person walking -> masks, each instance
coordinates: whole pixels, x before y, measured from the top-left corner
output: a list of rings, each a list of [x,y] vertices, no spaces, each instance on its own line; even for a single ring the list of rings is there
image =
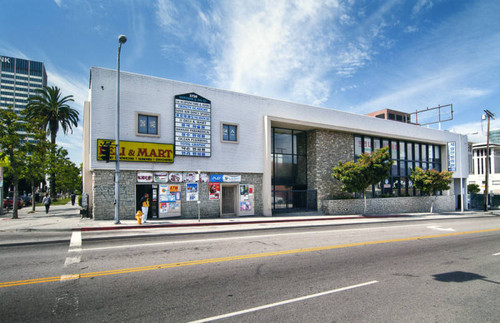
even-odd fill
[[[73,207],[75,204],[76,194],[72,193],[71,196],[71,201]]]
[[[140,203],[143,215],[142,216],[142,223],[146,223],[147,221],[148,212],[149,208],[149,194],[147,193],[145,193],[143,197],[140,199]]]
[[[51,203],[51,199],[49,194],[47,193],[46,193],[42,201],[43,205],[44,204],[46,212],[46,214],[48,214]]]

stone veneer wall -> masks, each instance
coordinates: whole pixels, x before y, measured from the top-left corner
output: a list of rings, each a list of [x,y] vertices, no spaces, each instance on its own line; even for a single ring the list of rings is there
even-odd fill
[[[308,189],[317,189],[317,196],[318,210],[321,209],[323,200],[330,198],[334,195],[341,195],[345,193],[340,190],[342,185],[339,181],[334,179],[331,175],[333,167],[337,165],[338,161],[349,161],[354,159],[354,138],[352,133],[348,133],[325,130],[312,130],[308,132],[307,143],[307,162],[308,166],[307,173]]]
[[[114,219],[114,170],[94,170],[93,203],[93,216],[95,220],[110,220]],[[136,205],[136,171],[120,171],[120,219],[135,219]],[[220,200],[209,200],[208,183],[199,183],[200,215],[203,218],[211,218],[220,216]],[[250,184],[254,185],[254,196],[255,200],[254,209],[255,215],[259,216],[263,215],[262,183],[263,183],[262,174],[236,174],[224,173],[228,175],[241,175],[241,184]],[[186,201],[186,187],[185,183],[181,183],[181,218],[198,218],[198,212],[197,202],[190,202]]]
[[[93,179],[93,217],[97,220],[103,220],[114,219],[114,178],[115,170],[94,170]],[[119,213],[121,219],[134,219],[135,215],[135,208],[136,190],[135,186],[136,182],[136,171],[120,171],[120,183],[119,187],[120,203],[120,208]]]
[[[434,197],[424,196],[416,196],[412,197],[371,198],[367,200],[367,214],[384,214],[407,213],[429,213],[431,204]],[[362,214],[364,209],[364,199],[345,199],[341,200],[323,200],[321,209],[325,214],[334,215]],[[434,206],[434,212],[455,211],[455,195],[448,195],[446,196],[438,196]]]

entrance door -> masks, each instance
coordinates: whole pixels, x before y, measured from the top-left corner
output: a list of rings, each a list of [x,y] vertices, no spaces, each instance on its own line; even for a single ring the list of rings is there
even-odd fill
[[[222,186],[222,216],[228,216],[235,215],[235,198],[236,186]]]
[[[149,200],[150,204],[148,212],[148,220],[154,217],[158,217],[158,185],[151,185],[145,184],[147,185],[136,185],[136,211],[141,209],[141,206],[139,202],[142,197],[147,192],[149,196]]]

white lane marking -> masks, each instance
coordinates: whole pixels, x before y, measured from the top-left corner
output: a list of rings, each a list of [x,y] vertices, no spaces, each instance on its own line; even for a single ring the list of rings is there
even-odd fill
[[[493,254],[493,256],[499,256],[500,254],[500,252],[498,253]]]
[[[138,248],[146,246],[174,245],[176,244],[208,242],[225,241],[248,239],[272,238],[280,236],[286,236],[301,235],[314,234],[316,235],[326,233],[335,233],[355,231],[362,231],[384,229],[400,228],[407,227],[422,226],[422,224],[415,224],[413,225],[390,226],[386,227],[365,228],[353,229],[337,230],[319,231],[297,232],[288,233],[284,233],[269,235],[258,235],[246,236],[230,237],[222,238],[204,239],[190,240],[172,241],[152,243],[137,244],[131,245],[110,246],[106,247],[86,248],[81,251],[93,251],[113,249],[130,248]]]
[[[248,309],[207,318],[190,322],[193,323],[204,322],[208,322],[217,320],[236,316],[252,312],[254,312],[270,308],[288,304],[326,295],[344,291],[365,286],[373,284],[378,283],[378,281],[372,281],[364,283],[350,286],[337,289],[319,293],[297,298],[261,306]]]
[[[442,231],[447,231],[454,232],[457,231],[451,228],[442,228],[438,226],[429,226],[426,228]]]
[[[69,245],[70,250],[76,248],[81,248],[82,244],[82,240],[81,231],[74,231],[72,234],[70,242],[70,247]]]
[[[79,256],[71,257],[67,257],[65,261],[64,267],[66,267],[73,264],[82,262],[81,261],[81,255],[77,255]]]
[[[68,253],[73,253],[73,255],[71,256],[67,256],[63,267],[67,267],[73,264],[76,264],[81,262],[81,254],[82,238],[81,231],[74,231],[72,234],[69,248]],[[78,253],[75,256],[74,253]],[[63,281],[62,277],[60,281]],[[74,278],[72,279],[76,279],[78,278]]]

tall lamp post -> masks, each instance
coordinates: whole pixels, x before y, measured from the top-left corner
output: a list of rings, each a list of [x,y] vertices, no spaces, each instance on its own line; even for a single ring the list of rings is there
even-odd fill
[[[493,113],[488,110],[484,110],[485,114],[485,116],[487,119],[487,135],[485,165],[485,179],[484,200],[484,211],[488,211],[488,194],[489,192],[488,177],[490,170],[490,165],[489,161],[490,157],[489,144],[490,122],[490,119],[495,119]]]
[[[120,124],[119,120],[120,112],[120,56],[121,48],[122,44],[126,43],[127,39],[125,35],[120,35],[118,38],[119,44],[117,54],[117,91],[116,114],[116,118],[115,141],[115,196],[114,200],[115,208],[115,212],[114,216],[115,224],[120,224],[119,213],[119,151],[119,134]]]

